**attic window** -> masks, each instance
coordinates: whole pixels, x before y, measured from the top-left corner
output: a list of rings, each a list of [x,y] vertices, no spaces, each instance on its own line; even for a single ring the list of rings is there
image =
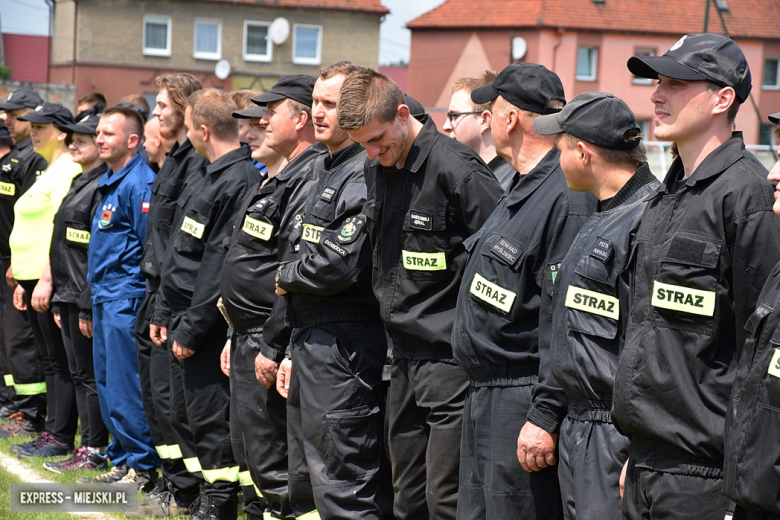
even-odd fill
[[[718,10],[723,11],[727,11],[730,9],[726,0],[716,0],[715,3]]]

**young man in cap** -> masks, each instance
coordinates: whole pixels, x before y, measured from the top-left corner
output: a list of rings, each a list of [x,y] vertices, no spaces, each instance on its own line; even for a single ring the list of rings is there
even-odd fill
[[[373,289],[380,306],[380,314],[393,341],[393,358],[390,377],[388,442],[395,494],[394,513],[397,518],[455,518],[458,495],[458,473],[464,398],[469,384],[465,373],[454,361],[450,339],[455,317],[455,298],[467,257],[466,240],[483,225],[503,191],[493,175],[471,149],[439,133],[428,115],[422,124],[411,116],[400,88],[390,79],[369,69],[360,69],[349,76],[342,87],[338,108],[338,125],[366,149],[369,160],[365,167],[367,198],[363,211],[374,251]]]
[[[487,70],[482,73],[460,78],[451,85],[451,97],[446,120],[443,127],[444,132],[454,139],[466,145],[476,152],[488,166],[494,174],[505,191],[515,176],[515,172],[505,160],[496,154],[494,140],[490,130],[492,117],[489,103],[475,104],[471,98],[472,91],[485,85],[492,83],[496,76],[496,71]]]
[[[567,249],[596,203],[592,195],[570,192],[559,166],[559,153],[551,136],[542,136],[533,131],[532,124],[539,115],[559,112],[566,102],[559,76],[540,65],[519,63],[503,69],[491,84],[475,89],[470,96],[476,104],[490,103],[493,116],[491,124],[497,152],[518,172],[506,194],[481,230],[469,240],[470,254],[458,295],[455,324],[452,335],[454,356],[467,373],[471,384],[465,403],[458,517],[464,519],[532,518],[547,519],[562,518],[561,499],[555,465],[555,448],[560,417],[551,409],[561,397],[548,390],[553,282]]]
[[[629,309],[629,259],[633,249],[633,239],[648,196],[660,186],[646,162],[641,132],[630,109],[622,100],[606,93],[587,92],[574,97],[559,113],[539,117],[533,121],[533,130],[539,135],[555,135],[562,170],[570,190],[591,192],[599,201],[596,211],[579,231],[562,263],[555,280],[550,357],[551,372],[565,396],[556,412],[560,421],[558,473],[566,519],[597,520],[620,517],[622,502],[617,484],[628,453],[628,440],[617,432],[609,419],[615,370],[624,341]]]
[[[154,175],[138,154],[143,137],[143,120],[137,112],[128,108],[112,107],[104,111],[98,124],[96,141],[101,159],[108,164],[110,170],[99,180],[98,189],[102,198],[92,222],[88,256],[89,268],[87,279],[90,285],[93,309],[93,345],[95,377],[103,420],[114,437],[105,454],[116,467],[110,472],[87,482],[132,482],[150,488],[154,483],[160,462],[154,447],[142,405],[136,346],[133,331],[137,313],[145,290],[145,283],[140,268],[147,225],[148,204]]]
[[[187,508],[197,499],[202,476],[189,471],[184,462],[196,457],[192,435],[187,429],[176,431],[172,425],[170,402],[171,393],[182,394],[178,363],[167,347],[167,328],[170,317],[170,311],[161,305],[154,316],[160,286],[161,267],[169,247],[175,210],[186,180],[193,176],[198,177],[208,164],[207,159],[199,155],[189,141],[184,123],[184,114],[188,97],[202,88],[201,82],[188,73],[175,73],[158,76],[154,82],[158,90],[153,116],[158,121],[160,138],[176,140],[153,182],[149,208],[146,240],[140,269],[148,281],[135,326],[139,370],[144,408],[156,449],[162,461],[162,479],[158,480],[159,485],[139,503],[138,516],[175,516],[187,513]]]
[[[350,516],[379,519],[392,517],[392,487],[389,463],[384,450],[384,426],[386,390],[382,375],[388,352],[387,338],[371,286],[372,252],[362,209],[366,198],[364,171],[367,153],[338,126],[337,111],[340,90],[346,78],[360,68],[349,62],[339,62],[321,70],[313,91],[312,117],[316,139],[328,147],[329,154],[320,156],[313,165],[318,178],[316,187],[310,190],[303,219],[303,239],[298,259],[280,266],[276,292],[288,298],[288,317],[293,327],[291,358],[282,362],[276,386],[287,401],[289,439],[295,446],[290,455],[304,458],[290,463],[291,467],[308,467],[310,480],[291,480],[291,493],[294,511],[299,500],[314,502],[321,518],[345,518]],[[327,425],[329,439],[322,436],[323,425]]]
[[[746,101],[752,87],[749,66],[741,50],[730,38],[713,34],[686,34],[661,57],[631,57],[627,67],[635,75],[659,80],[651,99],[655,106],[655,138],[677,142],[679,155],[670,168],[660,189],[649,201],[638,228],[633,266],[631,317],[616,375],[612,416],[616,427],[632,441],[626,469],[623,508],[625,518],[723,519],[730,501],[721,495],[724,452],[724,421],[735,370],[734,357],[754,326],[748,320],[754,308],[760,289],[780,257],[780,224],[772,212],[772,185],[766,181],[766,170],[747,157],[741,133],[731,131],[739,106]]]
[[[220,356],[228,328],[217,307],[221,283],[216,273],[221,271],[226,253],[223,243],[230,235],[238,211],[248,189],[259,180],[259,174],[251,162],[249,149],[238,142],[238,124],[232,116],[236,106],[226,93],[214,88],[195,91],[188,99],[185,117],[188,138],[197,152],[211,163],[200,175],[187,177],[175,214],[170,247],[162,264],[161,277],[161,301],[171,312],[168,342],[179,366],[181,394],[171,392],[170,402],[173,426],[177,431],[188,430],[194,439],[195,457],[187,463],[191,472],[199,471],[203,479],[199,506],[192,514],[192,520],[232,520],[236,519],[239,469],[232,454],[229,429],[229,381],[220,369]]]

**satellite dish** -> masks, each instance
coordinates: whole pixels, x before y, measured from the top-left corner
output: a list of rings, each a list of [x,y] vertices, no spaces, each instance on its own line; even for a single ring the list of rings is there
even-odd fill
[[[280,17],[274,20],[271,25],[269,31],[269,35],[272,42],[277,45],[281,45],[288,39],[290,32],[290,26],[289,22],[286,18]]]
[[[515,37],[512,41],[512,54],[513,60],[519,60],[523,58],[526,54],[527,50],[527,44],[524,38],[520,37]]]
[[[230,75],[231,67],[228,61],[224,59],[220,59],[216,64],[214,73],[216,77],[220,80],[224,80]]]

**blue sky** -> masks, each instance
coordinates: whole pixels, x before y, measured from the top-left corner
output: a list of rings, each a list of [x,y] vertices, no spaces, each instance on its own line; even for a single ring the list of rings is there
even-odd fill
[[[401,60],[409,61],[410,31],[404,28],[405,23],[442,3],[445,0],[382,0],[383,4],[391,10],[391,14],[386,17],[381,26],[380,33],[380,64],[385,64]],[[48,20],[49,10],[45,0],[0,0],[0,18],[3,32],[44,35],[48,34]]]

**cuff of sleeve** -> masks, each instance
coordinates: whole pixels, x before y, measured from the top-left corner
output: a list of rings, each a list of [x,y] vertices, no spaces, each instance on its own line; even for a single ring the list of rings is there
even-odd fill
[[[170,315],[168,312],[158,311],[154,311],[150,320],[150,323],[162,327],[168,327],[170,319]]]
[[[279,363],[283,360],[285,356],[285,352],[281,350],[277,350],[272,348],[266,344],[262,343],[260,348],[260,352],[269,360],[274,362]]]
[[[59,303],[52,303],[51,306],[51,310],[52,314],[61,314],[61,308]]]
[[[286,291],[288,291],[290,280],[290,275],[291,271],[290,267],[292,262],[283,264],[280,270],[280,275],[279,279],[278,286]]]
[[[193,351],[197,351],[197,340],[190,335],[187,331],[179,329],[176,333],[174,340],[182,346]]]
[[[553,434],[559,427],[559,420],[554,416],[540,410],[534,405],[532,405],[527,414],[527,420],[536,426],[545,430]]]
[[[231,339],[234,333],[234,328],[229,326],[227,330],[227,339]]]
[[[83,309],[79,311],[79,316],[78,314],[79,319],[87,321],[92,321],[93,317],[91,312],[88,312]]]

